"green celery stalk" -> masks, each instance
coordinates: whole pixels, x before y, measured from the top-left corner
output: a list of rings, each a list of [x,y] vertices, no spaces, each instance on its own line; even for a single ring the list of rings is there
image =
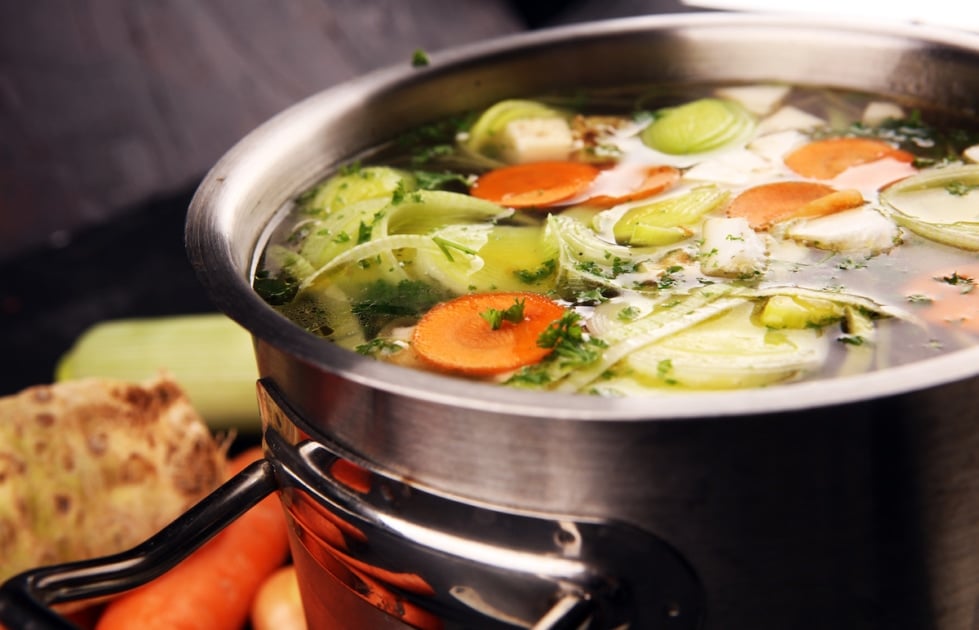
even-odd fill
[[[223,314],[207,314],[112,320],[96,324],[83,332],[70,349],[59,359],[54,376],[56,382],[91,377],[114,378],[137,381],[154,377],[162,371],[168,372],[184,390],[194,407],[212,428],[257,431],[260,425],[256,394],[257,369],[251,335],[235,322]]]

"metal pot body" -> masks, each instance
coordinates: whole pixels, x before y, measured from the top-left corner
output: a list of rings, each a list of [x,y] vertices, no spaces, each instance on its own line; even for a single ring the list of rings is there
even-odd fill
[[[303,418],[311,435],[342,445],[373,469],[459,502],[513,511],[621,523],[664,539],[687,560],[704,587],[707,628],[962,628],[974,625],[979,597],[979,462],[979,414],[972,403],[979,392],[979,348],[867,376],[759,390],[680,397],[614,400],[512,391],[381,364],[312,338],[266,306],[249,286],[264,237],[287,200],[331,169],[415,125],[507,97],[570,89],[628,84],[779,81],[857,89],[918,101],[973,117],[979,104],[979,37],[918,27],[859,25],[770,17],[701,14],[630,19],[549,30],[432,55],[428,68],[392,68],[321,93],[279,115],[234,146],[205,179],[189,211],[187,237],[189,255],[218,306],[254,333],[260,375],[276,385]]]

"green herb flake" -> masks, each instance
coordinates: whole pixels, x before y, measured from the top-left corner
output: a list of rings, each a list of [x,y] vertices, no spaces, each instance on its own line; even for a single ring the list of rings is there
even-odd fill
[[[554,259],[548,259],[541,264],[536,270],[524,270],[526,269],[515,270],[513,273],[520,281],[526,284],[534,284],[543,280],[553,275],[557,267],[557,261]]]
[[[360,354],[366,356],[372,356],[389,355],[403,350],[403,346],[399,344],[389,340],[381,338],[375,338],[368,342],[355,347],[355,351]]]
[[[973,190],[979,188],[979,185],[970,185],[960,181],[949,182],[945,187],[945,189],[950,195],[957,196],[964,196],[969,194]]]
[[[422,49],[417,49],[412,52],[411,63],[412,67],[424,67],[429,65],[430,61],[428,54]]]
[[[604,341],[587,335],[581,325],[581,316],[575,312],[569,310],[539,335],[537,345],[543,348],[551,348],[555,357],[559,359],[562,366],[572,366],[576,367],[591,364],[599,358],[601,350],[608,346]]]
[[[961,294],[967,294],[972,292],[975,287],[975,280],[968,276],[959,275],[957,272],[953,272],[953,274],[949,276],[945,276],[935,279],[953,286],[959,286]]]
[[[634,306],[629,305],[623,308],[618,311],[616,315],[617,319],[627,322],[635,320],[640,314],[640,310]]]
[[[522,322],[524,318],[525,300],[521,299],[515,299],[514,304],[504,310],[494,309],[490,308],[480,313],[480,316],[489,323],[492,330],[497,330],[501,328],[504,322],[508,322],[516,324]]]

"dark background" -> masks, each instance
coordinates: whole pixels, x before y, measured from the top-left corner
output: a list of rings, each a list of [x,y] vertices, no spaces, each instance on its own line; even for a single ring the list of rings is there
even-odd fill
[[[41,0],[20,2],[0,1],[0,396],[52,379],[55,362],[85,328],[107,319],[213,311],[188,264],[183,247],[183,218],[194,189],[207,169],[244,134],[277,112],[308,95],[368,71],[409,61],[416,48],[431,51],[522,31],[596,19],[690,10],[673,0],[545,0],[538,2],[483,0]]]

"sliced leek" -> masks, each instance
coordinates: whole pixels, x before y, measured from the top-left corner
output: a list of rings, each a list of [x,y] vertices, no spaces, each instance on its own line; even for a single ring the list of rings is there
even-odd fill
[[[716,98],[704,98],[658,112],[652,123],[641,132],[641,140],[651,148],[670,155],[686,155],[703,153],[748,140],[755,127],[755,119],[742,105],[732,100]]]
[[[379,198],[389,198],[397,192],[403,193],[416,189],[415,177],[403,170],[386,167],[376,166],[346,169],[331,177],[296,201],[304,212],[320,216],[326,215],[363,200]]]
[[[555,119],[563,121],[571,118],[570,113],[564,110],[552,107],[538,101],[522,99],[510,99],[498,102],[484,111],[470,128],[464,146],[470,151],[497,160],[505,160],[507,153],[512,149],[505,136],[506,127],[510,122],[539,119]]]
[[[688,238],[694,233],[689,227],[707,214],[720,207],[729,198],[730,193],[713,186],[702,186],[682,194],[632,208],[625,212],[613,227],[613,234],[617,243],[625,245],[642,246],[659,246],[672,244]]]

